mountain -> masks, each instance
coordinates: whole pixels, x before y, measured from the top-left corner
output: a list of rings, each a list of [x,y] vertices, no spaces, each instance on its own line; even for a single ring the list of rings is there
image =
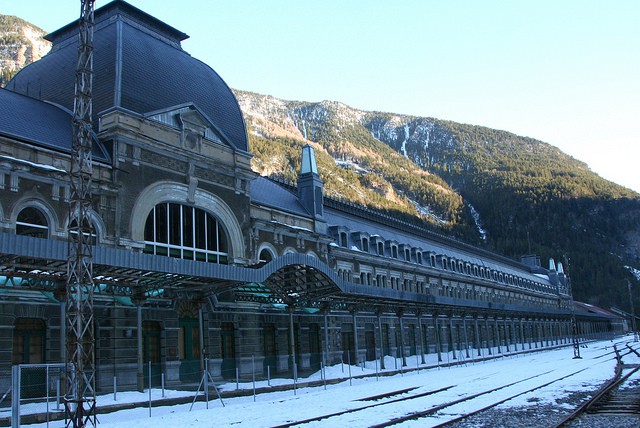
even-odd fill
[[[640,265],[640,194],[604,179],[591,171],[586,164],[541,141],[503,131],[430,118],[358,110],[333,101],[315,102],[286,101],[269,96],[242,91],[235,92],[246,119],[255,171],[265,175],[294,182],[298,167],[299,147],[308,143],[315,145],[327,195],[418,218],[426,225],[452,236],[514,258],[533,253],[548,258],[562,259],[572,278],[575,298],[589,303],[630,309],[626,282],[639,283],[632,270]]]
[[[494,129],[429,118],[358,110],[337,102],[328,101],[318,102],[285,101],[269,96],[236,90],[235,94],[244,113],[249,135],[253,169],[258,173],[295,184],[303,144],[315,146],[318,165],[327,196],[385,211],[406,221],[417,222],[436,231],[517,259],[524,254],[538,254],[542,259],[561,258],[572,279],[575,297],[582,301],[602,306],[615,306],[629,310],[627,280],[638,290],[640,280],[640,195],[596,175],[582,162],[541,141]],[[0,15],[0,72],[4,82],[23,66],[37,59],[49,50],[49,43],[41,39],[44,31],[16,17]]]
[[[42,38],[46,33],[41,29],[21,19],[14,16],[0,15],[0,83],[6,82],[20,69],[25,65],[37,60],[47,53],[50,48],[50,43]]]

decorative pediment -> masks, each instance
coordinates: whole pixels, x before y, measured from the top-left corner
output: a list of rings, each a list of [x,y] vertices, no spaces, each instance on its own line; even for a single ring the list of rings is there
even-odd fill
[[[234,146],[205,115],[198,107],[190,103],[152,112],[145,115],[147,119],[159,122],[170,126],[180,131],[180,141],[183,148],[199,152],[202,148],[203,139],[234,148]]]

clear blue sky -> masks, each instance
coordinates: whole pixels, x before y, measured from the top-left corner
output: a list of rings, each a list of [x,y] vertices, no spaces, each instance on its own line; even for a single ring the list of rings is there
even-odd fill
[[[587,164],[603,177],[640,192],[640,0],[593,1],[589,0],[474,1],[454,0],[322,0],[128,0],[132,4],[191,36],[183,45],[186,52],[212,66],[231,87],[271,95],[284,99],[310,101],[337,100],[356,108],[433,117],[501,129],[546,141]],[[0,13],[18,16],[50,32],[78,18],[81,0],[0,0]],[[97,0],[96,8],[108,2]]]

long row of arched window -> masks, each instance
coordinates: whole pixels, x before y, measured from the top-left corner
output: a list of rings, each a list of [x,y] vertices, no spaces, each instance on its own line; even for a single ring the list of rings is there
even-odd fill
[[[146,253],[184,259],[209,262],[214,263],[227,264],[229,260],[229,241],[225,228],[213,215],[202,209],[191,206],[174,203],[160,203],[155,206],[148,215],[145,223],[144,236],[144,252]],[[15,224],[15,234],[47,239],[51,236],[51,225],[44,210],[35,206],[27,206],[18,213]],[[87,234],[90,244],[95,245],[99,243],[100,237],[94,226],[83,230],[94,230]],[[69,227],[70,233],[77,233],[77,220],[71,220]]]

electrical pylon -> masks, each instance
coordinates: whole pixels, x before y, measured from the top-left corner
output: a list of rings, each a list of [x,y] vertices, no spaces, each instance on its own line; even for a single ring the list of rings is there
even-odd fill
[[[93,234],[90,212],[92,205],[92,100],[93,54],[94,0],[81,0],[81,15],[79,21],[78,57],[76,66],[72,145],[69,175],[71,192],[69,206],[68,248],[66,298],[66,317],[67,335],[66,339],[67,387],[65,398],[65,407],[67,418],[67,426],[76,428],[83,427],[90,423],[96,426],[95,406],[94,325],[93,294],[94,289],[91,238]]]

